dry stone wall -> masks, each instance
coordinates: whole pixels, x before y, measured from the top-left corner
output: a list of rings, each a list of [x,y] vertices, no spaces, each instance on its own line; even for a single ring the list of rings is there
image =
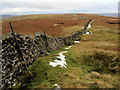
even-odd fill
[[[16,86],[16,82],[18,81],[19,83],[19,79],[18,77],[23,71],[27,70],[27,67],[33,63],[37,58],[43,56],[48,55],[49,52],[60,49],[62,47],[65,45],[70,45],[76,40],[80,40],[80,38],[79,36],[86,33],[89,26],[94,20],[92,18],[84,27],[82,31],[80,32],[78,32],[70,36],[64,37],[50,37],[46,35],[41,33],[37,33],[35,34],[35,38],[32,38],[31,35],[24,35],[24,36],[17,34],[16,35],[15,34],[17,40],[11,35],[15,35],[10,33],[7,35],[2,37],[2,40],[0,40],[0,45],[1,43],[2,47],[0,47],[0,53],[1,51],[0,60],[0,67],[1,71],[0,73],[2,77],[0,77],[0,79],[2,83],[0,83],[1,89],[12,88],[10,87]],[[10,24],[11,28],[13,27]],[[18,43],[17,45],[16,40]]]
[[[7,35],[2,38],[2,50],[1,48],[2,59],[0,61],[2,64],[2,72],[1,70],[2,76],[2,83],[1,88],[3,89],[7,88],[11,88],[11,87],[15,86],[16,82],[18,78],[17,77],[23,72],[21,71],[27,70],[27,67],[33,63],[37,58],[43,56],[48,55],[49,52],[60,49],[62,47],[65,45],[67,45],[72,44],[74,40],[76,40],[78,35],[83,34],[80,32],[78,33],[76,33],[70,36],[64,37],[51,37],[44,35],[46,34],[37,33],[35,34],[35,38],[33,38],[29,35],[24,35],[24,36],[17,34],[16,35],[17,40],[19,44],[21,53],[22,53],[22,58],[19,51],[18,50],[18,46],[17,48],[16,43],[11,33]]]

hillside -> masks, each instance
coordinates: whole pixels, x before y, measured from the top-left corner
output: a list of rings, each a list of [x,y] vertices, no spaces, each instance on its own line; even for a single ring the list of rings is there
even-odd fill
[[[91,18],[95,20],[94,25],[93,23],[93,27],[95,26],[96,28],[101,24],[105,26],[118,26],[116,25],[117,24],[113,25],[106,22],[116,22],[117,20],[117,18],[112,17],[102,16],[90,14],[60,14],[56,15],[58,14],[51,15],[53,14],[50,14],[46,15],[30,15],[16,16],[9,18],[1,20],[3,21],[2,25],[3,31],[2,29],[2,34],[5,34],[12,31],[10,30],[8,22],[12,22],[13,25],[16,32],[20,34],[32,34],[32,35],[36,32],[43,32],[43,29],[48,35],[53,36],[59,36],[66,35],[66,33],[70,33],[70,32],[72,33],[78,29],[81,29],[84,24],[90,19],[91,19]],[[62,23],[60,22],[65,23],[60,25],[54,26],[54,24],[58,23]]]
[[[87,20],[93,19],[95,20],[92,24],[90,31],[94,32],[93,33],[92,35],[83,35],[81,38],[80,43],[77,43],[70,46],[66,46],[57,51],[55,51],[51,53],[47,56],[38,58],[29,68],[29,71],[32,72],[33,76],[30,76],[28,72],[25,72],[25,74],[21,75],[20,79],[21,79],[23,83],[19,83],[14,87],[21,88],[52,88],[55,86],[62,88],[119,88],[119,84],[120,82],[118,78],[119,78],[120,66],[119,68],[120,63],[120,59],[118,57],[119,48],[118,47],[118,24],[111,24],[107,22],[118,22],[118,18],[104,16],[89,14],[58,14],[60,15],[54,14],[55,15],[50,14],[52,15],[31,15],[17,16],[7,19],[3,19],[2,27],[2,33],[3,35],[9,32],[11,32],[9,26],[8,22],[11,22],[16,32],[23,35],[28,34],[35,35],[33,34],[37,32],[41,32],[45,31],[49,36],[57,37],[55,36],[65,36],[73,34],[73,33],[81,30],[84,25],[89,21]],[[60,65],[54,67],[50,65],[50,62],[54,62],[54,60],[58,59],[59,61],[60,57],[58,56],[62,56],[66,61],[66,67],[61,68]],[[64,53],[62,52],[67,51]]]

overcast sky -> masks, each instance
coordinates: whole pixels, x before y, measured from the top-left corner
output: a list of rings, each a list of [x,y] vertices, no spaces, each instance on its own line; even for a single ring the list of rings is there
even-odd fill
[[[2,2],[0,6],[1,11],[0,14],[12,15],[16,15],[33,14],[46,14],[63,13],[117,13],[118,11],[118,4],[119,0],[2,0]]]

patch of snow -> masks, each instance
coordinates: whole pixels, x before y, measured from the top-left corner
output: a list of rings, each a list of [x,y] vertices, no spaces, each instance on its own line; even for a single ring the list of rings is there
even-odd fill
[[[65,60],[65,55],[62,55],[67,52],[69,51],[63,51],[58,54],[59,56],[56,57],[60,59],[62,60]]]
[[[55,62],[51,62],[48,64],[54,67],[57,67],[55,66],[60,65],[61,68],[66,68],[67,62],[66,64],[65,55],[62,55],[68,51],[63,51],[57,54],[60,55],[55,58],[58,58],[53,61]],[[58,60],[59,59],[61,60]]]
[[[70,47],[68,47],[64,49],[69,49],[73,46],[68,46]]]
[[[92,28],[91,27],[91,24],[89,24],[87,28],[88,29]],[[82,27],[83,30],[85,27]]]
[[[88,31],[90,32],[88,33],[92,35],[92,31]]]
[[[55,24],[52,26],[57,26],[59,24]]]
[[[55,87],[59,88],[61,87],[57,84],[54,84],[53,87]]]
[[[82,35],[88,35],[88,34],[92,35],[92,33],[93,32],[89,31],[84,34]]]
[[[74,41],[75,44],[77,44],[81,41]]]
[[[48,64],[54,67],[57,67],[55,66],[60,65],[61,68],[66,68],[66,64],[67,66],[66,62],[55,59],[54,62],[51,62]]]
[[[91,24],[89,24],[87,28],[88,29],[92,28],[91,27]]]
[[[86,34],[91,34],[88,32],[86,32]]]

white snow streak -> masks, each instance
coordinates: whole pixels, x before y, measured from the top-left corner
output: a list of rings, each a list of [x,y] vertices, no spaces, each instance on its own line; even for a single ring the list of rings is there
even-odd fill
[[[59,88],[61,87],[57,84],[54,84],[53,87],[55,87]]]
[[[90,31],[88,31],[84,34],[82,35],[88,35],[88,34],[92,35],[92,32]],[[91,24],[89,24],[87,28],[88,29],[90,29],[91,28]],[[82,27],[83,30],[85,27]],[[94,21],[93,19],[92,21]]]
[[[70,46],[64,49],[68,49],[67,50],[71,48],[73,46]]]
[[[57,26],[59,24],[55,24],[52,26]]]
[[[88,35],[88,34],[92,35],[92,33],[93,32],[89,31],[84,34],[82,35]]]
[[[51,62],[48,64],[52,66],[55,67],[58,65],[60,65],[61,68],[66,68],[67,64],[65,59],[65,55],[62,55],[68,51],[63,51],[58,54],[59,56],[55,57],[58,58],[53,61],[55,62]],[[59,59],[59,60],[58,61],[58,59]]]
[[[52,62],[51,62],[48,64],[54,67],[58,66],[59,64],[61,68],[66,68],[67,64],[66,62],[65,55],[62,54],[69,52],[67,51],[63,51],[57,54],[60,56],[56,56],[56,59]],[[70,47],[64,48],[67,50],[71,48],[73,46],[68,46]],[[79,43],[79,41],[74,41],[75,44]]]
[[[88,29],[92,28],[91,27],[90,23],[87,28]]]
[[[74,41],[75,44],[77,44],[81,41]]]

